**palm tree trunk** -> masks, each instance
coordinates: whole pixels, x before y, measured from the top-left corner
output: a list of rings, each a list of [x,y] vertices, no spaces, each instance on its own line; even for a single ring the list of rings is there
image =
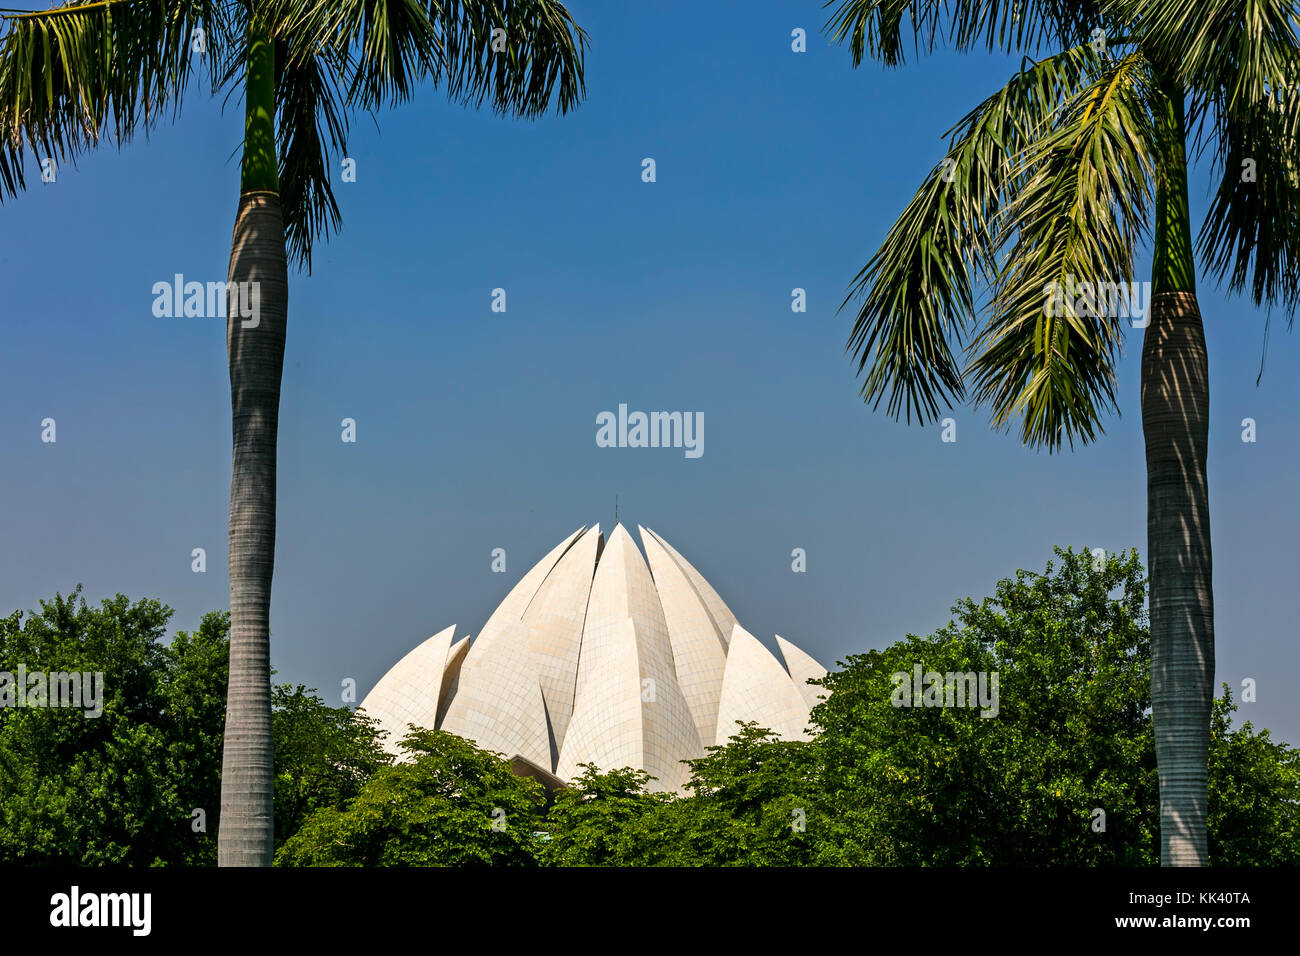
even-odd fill
[[[287,271],[284,232],[276,171],[274,136],[274,55],[269,30],[255,24],[251,29],[246,97],[247,113],[241,192],[234,230],[228,276],[227,341],[232,401],[233,456],[229,522],[230,626],[230,675],[224,740],[218,862],[220,866],[269,866],[273,850],[273,745],[271,731],[269,644],[269,609],[274,560],[276,501],[276,444],[287,313]],[[252,316],[241,314],[240,302],[251,305]]]
[[[1161,864],[1168,866],[1207,866],[1207,767],[1214,670],[1212,563],[1206,466],[1209,416],[1208,357],[1197,299],[1187,192],[1183,90],[1175,83],[1166,81],[1157,172],[1156,219],[1150,323],[1144,333],[1141,376],[1141,399],[1148,479],[1148,547],[1152,649],[1152,702],[1161,809]]]

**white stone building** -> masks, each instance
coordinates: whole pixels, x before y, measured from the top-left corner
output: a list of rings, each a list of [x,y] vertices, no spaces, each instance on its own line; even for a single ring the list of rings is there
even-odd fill
[[[627,766],[648,771],[655,790],[680,791],[690,776],[685,761],[737,732],[736,722],[754,720],[788,740],[806,739],[809,713],[822,689],[806,682],[827,673],[814,659],[777,635],[785,666],[742,626],[702,576],[656,533],[638,526],[649,566],[622,525],[616,525],[607,543],[598,526],[579,529],[534,566],[510,592],[473,641],[448,627],[419,645],[388,671],[361,705],[389,734],[385,744],[395,755],[409,724],[451,732],[508,757],[516,771],[554,786],[580,775],[582,762],[607,770]]]

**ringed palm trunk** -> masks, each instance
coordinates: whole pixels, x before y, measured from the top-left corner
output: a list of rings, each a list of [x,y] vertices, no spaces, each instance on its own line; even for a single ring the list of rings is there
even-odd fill
[[[1165,81],[1158,156],[1152,302],[1142,350],[1141,400],[1148,480],[1148,547],[1152,649],[1152,707],[1160,793],[1161,864],[1168,866],[1207,866],[1207,768],[1214,669],[1212,563],[1206,467],[1209,411],[1208,357],[1197,299],[1187,192],[1183,91],[1178,84]]]
[[[273,849],[273,749],[271,729],[269,646],[269,610],[274,561],[278,414],[287,317],[287,269],[274,140],[274,54],[269,29],[256,23],[250,28],[246,104],[246,129],[239,200],[228,272],[227,342],[232,400],[233,456],[229,521],[230,627],[230,671],[223,751],[218,847],[219,866],[269,866]],[[250,291],[251,316],[240,315],[241,283]]]

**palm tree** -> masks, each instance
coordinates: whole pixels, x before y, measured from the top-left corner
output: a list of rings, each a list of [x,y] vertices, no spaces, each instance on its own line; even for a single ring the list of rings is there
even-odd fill
[[[213,90],[241,87],[246,107],[241,180],[228,273],[227,343],[232,397],[233,455],[229,525],[231,653],[219,828],[219,865],[269,865],[273,846],[271,716],[269,670],[269,607],[274,558],[278,411],[287,319],[287,261],[310,269],[312,242],[341,224],[328,172],[345,151],[349,114],[405,100],[422,77],[443,88],[453,101],[518,116],[538,116],[555,100],[565,113],[584,95],[583,60],[587,37],[556,0],[129,0],[75,0],[48,12],[4,12],[7,30],[0,48],[0,189],[21,188],[23,143],[38,155],[64,160],[111,132],[119,143],[177,109],[190,82],[205,63]],[[250,315],[234,307],[249,289]]]
[[[1135,251],[1150,238],[1153,261],[1141,366],[1141,403],[1147,462],[1152,688],[1161,806],[1161,860],[1164,865],[1206,865],[1207,753],[1214,664],[1213,607],[1206,454],[1209,422],[1207,351],[1196,293],[1197,257],[1205,273],[1259,304],[1294,309],[1300,287],[1300,177],[1295,152],[1300,106],[1294,92],[1300,49],[1292,0],[1133,0],[961,2],[930,0],[831,0],[838,5],[825,29],[838,42],[848,42],[855,67],[867,54],[891,66],[901,64],[908,41],[927,51],[940,42],[1027,54],[1019,72],[945,134],[950,146],[854,281],[844,304],[858,303],[848,347],[863,378],[861,397],[896,418],[934,420],[942,407],[967,399],[990,408],[994,428],[1017,426],[1024,444],[1052,451],[1097,439],[1105,413],[1117,410],[1115,361],[1126,331],[1116,285],[1133,281]],[[1187,184],[1189,145],[1214,157],[1216,190],[1193,251]]]

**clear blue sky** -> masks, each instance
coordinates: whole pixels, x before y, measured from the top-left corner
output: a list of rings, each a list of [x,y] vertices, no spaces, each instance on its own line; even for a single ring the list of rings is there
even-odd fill
[[[570,8],[591,35],[587,100],[575,114],[528,123],[452,107],[428,88],[405,108],[353,125],[356,184],[337,183],[345,228],[318,252],[314,275],[293,275],[280,437],[278,550],[272,615],[273,661],[281,680],[306,683],[336,702],[342,678],[356,678],[362,695],[409,648],[450,623],[473,635],[521,573],[580,524],[610,524],[617,493],[625,525],[652,526],[703,572],[751,632],[770,644],[777,631],[826,663],[945,624],[955,598],[984,595],[1018,568],[1042,569],[1054,545],[1145,549],[1145,479],[1138,399],[1140,332],[1132,332],[1119,374],[1122,410],[1098,445],[1048,457],[988,428],[985,410],[958,408],[956,444],[866,408],[844,349],[851,316],[835,313],[848,285],[943,149],[940,134],[1011,74],[1011,58],[939,55],[891,72],[869,64],[853,71],[846,50],[827,46],[817,2],[608,4],[574,0]],[[183,629],[227,602],[226,538],[230,457],[229,395],[222,319],[155,319],[151,286],[181,272],[189,279],[224,280],[236,201],[242,111],[193,90],[180,121],[119,152],[107,148],[0,208],[0,462],[0,612],[27,607],[83,581],[92,601],[116,592],[166,601]],[[1201,280],[1212,373],[1211,477],[1219,680],[1258,679],[1259,699],[1240,714],[1300,743],[1300,706],[1285,675],[1300,672],[1296,619],[1297,344],[1277,314],[1264,382],[1256,388],[1264,315]],[[596,448],[594,416],[623,402],[631,408],[704,412],[705,455],[692,461],[677,450]],[[1205,206],[1208,178],[1193,177],[1194,215]],[[41,444],[40,421],[57,419],[58,444]],[[790,52],[792,28],[808,30],[808,53]],[[207,548],[207,574],[190,572],[192,548]],[[357,419],[358,443],[340,442],[342,418]],[[791,288],[807,289],[808,312],[791,313]],[[1257,419],[1258,443],[1242,444],[1239,422]],[[808,573],[791,573],[792,548],[807,549]],[[507,549],[508,573],[490,572],[494,547]],[[657,160],[657,183],[641,182],[642,158]],[[490,311],[494,287],[507,289],[507,313]]]

